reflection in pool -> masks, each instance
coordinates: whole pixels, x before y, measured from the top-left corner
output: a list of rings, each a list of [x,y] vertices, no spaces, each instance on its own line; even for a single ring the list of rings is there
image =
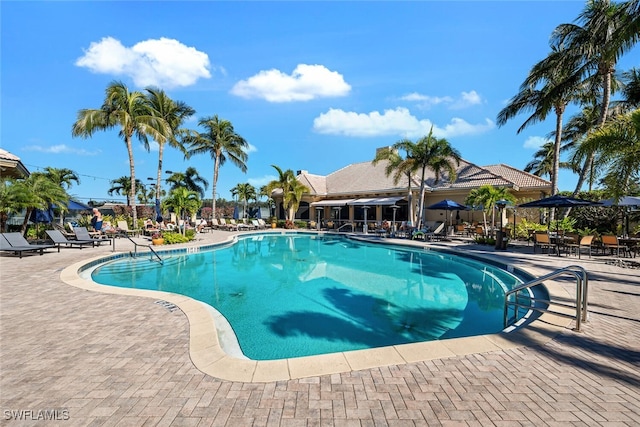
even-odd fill
[[[93,271],[92,278],[99,283],[115,286],[166,291],[185,295],[209,304],[222,314],[232,326],[244,355],[255,360],[269,360],[500,332],[503,325],[504,291],[522,283],[517,277],[496,267],[467,258],[434,251],[362,242],[341,236],[295,233],[291,234],[249,234],[242,236],[233,244],[194,253],[168,256],[163,266],[148,259],[121,259],[101,265]]]

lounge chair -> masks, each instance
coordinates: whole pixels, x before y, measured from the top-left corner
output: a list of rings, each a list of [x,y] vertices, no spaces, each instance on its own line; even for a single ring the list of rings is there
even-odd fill
[[[252,219],[251,222],[255,229],[265,229],[266,227],[266,223],[265,225],[261,225],[257,219]],[[315,226],[314,227],[315,229]]]
[[[141,230],[135,229],[132,230],[128,228],[128,224],[127,221],[121,220],[117,222],[117,227],[120,231],[125,233],[129,236],[135,236],[139,235],[140,231]]]
[[[0,251],[9,252],[16,254],[18,254],[20,259],[22,258],[22,252],[35,252],[39,251],[42,256],[45,249],[56,247],[53,245],[29,244],[20,233],[0,233]],[[16,234],[24,240],[24,244],[18,243],[22,241],[14,236],[11,237],[11,241],[5,237],[9,234]],[[15,243],[11,243],[12,240]]]
[[[99,245],[103,240],[108,240],[108,236],[102,234],[98,232],[92,234],[88,231],[86,227],[74,227],[74,231],[75,235],[77,241],[85,241],[92,240]]]
[[[69,246],[73,247],[75,245],[80,247],[81,250],[85,246],[91,245],[92,247],[95,246],[96,240],[92,239],[86,240],[68,240],[60,231],[56,230],[45,230],[50,239],[54,242],[54,246],[57,245],[59,252],[61,245]]]
[[[425,232],[423,238],[426,240],[438,240],[443,238],[446,237],[445,223],[443,222],[439,222],[432,231],[429,231]]]

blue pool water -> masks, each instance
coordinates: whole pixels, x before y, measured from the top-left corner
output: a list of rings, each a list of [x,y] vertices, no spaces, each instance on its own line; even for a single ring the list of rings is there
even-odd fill
[[[363,242],[343,237],[296,233],[287,235],[267,234],[240,236],[236,243],[205,251],[181,255],[170,255],[162,265],[146,258],[124,258],[100,265],[91,273],[94,282],[115,286],[166,291],[185,295],[209,304],[224,315],[234,330],[243,353],[253,360],[269,360],[500,332],[503,327],[504,291],[522,283],[516,276],[493,266],[470,259],[440,252]]]

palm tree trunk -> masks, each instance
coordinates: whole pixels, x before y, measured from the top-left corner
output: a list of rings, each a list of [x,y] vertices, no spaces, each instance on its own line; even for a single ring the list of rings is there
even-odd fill
[[[130,135],[125,138],[129,159],[131,184],[128,203],[132,210],[132,214],[133,228],[136,229],[137,227],[137,222],[136,195],[136,190],[135,169],[133,152]]]
[[[158,166],[157,176],[156,189],[156,199],[159,200],[161,196],[161,179],[162,181],[161,174],[163,161],[163,157],[164,143],[159,143]]]
[[[424,207],[425,187],[425,183],[424,185],[425,177],[425,172],[426,168],[424,166],[422,169],[420,189],[419,211],[418,214],[418,229],[421,229],[424,222]]]
[[[217,184],[219,165],[219,157],[215,157],[217,158],[214,161],[214,169],[212,185],[212,208],[213,216],[215,219],[216,211],[216,194]]]
[[[558,194],[558,188],[559,162],[561,144],[562,126],[562,120],[563,115],[564,107],[560,105],[555,106],[556,116],[556,124],[554,145],[553,164],[553,168],[551,176],[552,191],[552,195]],[[552,212],[550,220],[554,219]]]

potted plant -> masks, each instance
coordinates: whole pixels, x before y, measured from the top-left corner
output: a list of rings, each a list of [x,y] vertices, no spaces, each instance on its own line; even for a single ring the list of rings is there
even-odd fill
[[[151,237],[153,245],[163,245],[164,243],[164,239],[162,233],[159,231],[157,231],[153,233]]]

